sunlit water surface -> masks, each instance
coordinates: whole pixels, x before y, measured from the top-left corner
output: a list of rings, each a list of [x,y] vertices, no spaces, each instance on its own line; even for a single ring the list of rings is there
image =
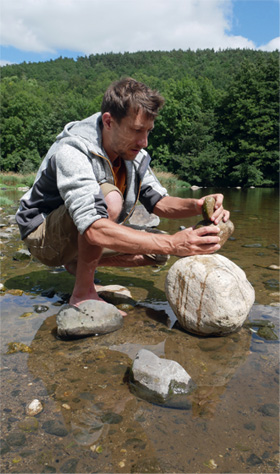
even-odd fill
[[[2,459],[1,472],[34,473],[125,473],[136,472],[189,473],[228,472],[241,473],[278,473],[279,393],[279,307],[279,273],[271,265],[279,266],[278,193],[274,189],[222,190],[225,195],[225,207],[231,210],[231,219],[235,225],[234,235],[219,252],[243,268],[256,293],[256,300],[248,320],[260,320],[273,327],[269,337],[261,333],[259,327],[243,327],[238,333],[225,337],[200,338],[181,330],[166,300],[164,289],[166,274],[176,259],[172,257],[165,268],[113,269],[100,269],[96,275],[102,284],[118,284],[128,287],[137,305],[127,313],[122,330],[104,336],[63,342],[56,337],[55,315],[73,288],[73,278],[60,268],[52,269],[35,262],[13,260],[14,251],[22,247],[16,227],[2,228],[2,232],[13,229],[10,238],[2,237],[2,281],[6,289],[1,294],[1,392],[2,396],[1,445]],[[130,392],[125,376],[138,350],[144,346],[159,356],[178,361],[195,381],[197,388],[190,396],[190,408],[185,410],[154,405],[138,398]],[[195,218],[186,222],[161,220],[160,228],[174,234],[182,225],[189,226],[198,222]],[[35,417],[26,416],[26,407],[35,397],[43,403],[43,411]],[[30,352],[8,353],[11,341],[23,343]],[[181,193],[185,197],[199,197],[217,190],[208,189]],[[6,222],[6,214],[16,212],[8,209],[1,212],[2,222]]]

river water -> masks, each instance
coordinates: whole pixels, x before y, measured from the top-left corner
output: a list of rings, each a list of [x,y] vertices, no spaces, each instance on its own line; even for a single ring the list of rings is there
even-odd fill
[[[1,383],[2,405],[1,434],[1,473],[249,473],[279,473],[279,408],[279,273],[276,268],[279,264],[279,227],[278,191],[271,189],[224,189],[225,207],[230,210],[235,232],[220,252],[243,269],[255,290],[256,299],[246,323],[239,332],[225,337],[201,338],[181,330],[166,300],[164,289],[166,274],[176,259],[172,257],[164,268],[114,269],[100,269],[96,274],[102,284],[121,284],[129,289],[135,302],[124,319],[124,328],[111,334],[69,341],[59,340],[56,336],[55,316],[73,288],[73,277],[60,268],[52,269],[33,261],[12,259],[16,251],[22,247],[16,226],[2,227],[1,280],[5,287],[1,292]],[[130,391],[126,381],[126,372],[137,352],[143,346],[159,356],[178,361],[192,377],[198,388],[190,394],[190,409],[167,408],[138,398]],[[197,223],[194,217],[186,222],[161,220],[160,228],[173,234],[182,225],[188,226]],[[26,408],[33,399],[39,399],[44,409],[37,416],[27,416]],[[183,191],[181,196],[198,198],[218,189]],[[7,224],[7,215],[16,212],[13,208],[1,210],[1,222]],[[14,348],[14,341],[23,344]]]

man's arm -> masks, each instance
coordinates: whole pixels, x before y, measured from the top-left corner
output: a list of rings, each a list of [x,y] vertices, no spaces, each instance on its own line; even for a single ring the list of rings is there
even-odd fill
[[[202,207],[206,196],[202,198],[198,199],[185,199],[176,197],[166,196],[157,202],[153,209],[153,213],[160,217],[164,217],[173,219],[177,219],[190,217],[202,214]],[[216,199],[215,211],[211,219],[215,224],[219,223],[222,218],[225,223],[229,219],[230,213],[223,208],[223,194],[213,194],[212,196]]]
[[[169,254],[180,257],[199,254],[208,254],[217,251],[220,247],[219,243],[220,239],[217,235],[219,231],[218,227],[211,227],[211,235],[209,235],[209,227],[202,227],[195,230],[191,227],[173,235],[148,233],[140,231],[119,224],[103,218],[96,221],[86,230],[84,235],[89,243],[103,248],[105,247],[126,254],[146,254],[153,253],[167,255]]]

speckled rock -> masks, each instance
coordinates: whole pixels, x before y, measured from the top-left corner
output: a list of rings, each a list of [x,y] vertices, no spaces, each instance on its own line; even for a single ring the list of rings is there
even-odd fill
[[[56,318],[58,335],[64,337],[76,337],[90,335],[99,335],[108,333],[116,330],[122,327],[123,323],[123,317],[114,305],[100,301],[93,300],[89,300],[80,304],[78,308],[70,305],[65,305],[58,313]]]
[[[255,293],[253,288],[247,279],[244,271],[231,261],[222,255],[217,254],[213,255],[199,255],[180,259],[171,267],[166,278],[165,289],[167,298],[180,324],[186,330],[201,335],[220,335],[234,332],[242,326],[254,302]]]

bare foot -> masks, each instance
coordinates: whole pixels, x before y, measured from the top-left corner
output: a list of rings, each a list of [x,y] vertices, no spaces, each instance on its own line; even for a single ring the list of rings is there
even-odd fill
[[[104,304],[108,304],[108,303],[104,301],[101,297],[100,298],[96,292],[96,296],[95,294],[94,297],[86,298],[88,299],[83,299],[76,297],[72,295],[69,301],[69,304],[76,307],[79,307],[80,304],[89,300],[93,300],[103,302]],[[117,308],[120,313],[123,317],[127,316],[127,313]]]

